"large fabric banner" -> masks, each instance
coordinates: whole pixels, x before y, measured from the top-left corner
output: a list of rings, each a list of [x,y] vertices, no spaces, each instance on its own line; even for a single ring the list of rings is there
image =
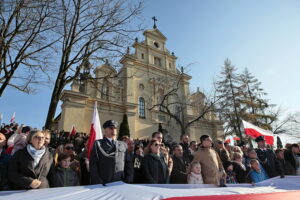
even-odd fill
[[[238,184],[220,188],[213,185],[207,185],[201,184],[197,185],[181,184],[155,184],[151,185],[143,184],[126,184],[122,182],[117,182],[106,185],[108,186],[96,185],[71,187],[53,188],[36,190],[20,191],[10,191],[0,192],[0,199],[3,200],[55,200],[85,200],[89,199],[96,200],[118,200],[122,199],[135,200],[148,200],[152,199],[157,200],[163,199],[174,200],[184,199],[182,200],[193,200],[197,199],[206,200],[230,200],[228,199],[240,200],[300,200],[300,176],[289,176],[282,179],[277,177],[264,181],[253,186],[250,184]]]

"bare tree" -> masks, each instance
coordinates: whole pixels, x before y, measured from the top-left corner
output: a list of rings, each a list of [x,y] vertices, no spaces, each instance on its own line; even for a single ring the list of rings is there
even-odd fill
[[[49,128],[54,117],[59,100],[60,95],[66,85],[70,83],[78,77],[81,69],[87,60],[103,60],[108,57],[114,57],[122,55],[128,43],[132,39],[131,34],[140,30],[139,26],[133,29],[130,25],[135,18],[140,14],[142,7],[141,2],[136,3],[132,3],[132,1],[118,0],[61,0],[57,16],[57,29],[56,31],[62,38],[57,48],[61,50],[59,55],[60,59],[57,76],[51,98],[45,127]]]
[[[177,78],[172,80],[168,78],[167,83],[168,81],[168,86],[165,87],[165,92],[162,94],[158,94],[158,100],[151,98],[149,102],[155,102],[147,109],[151,110],[158,109],[158,111],[170,117],[168,118],[175,120],[180,127],[181,135],[188,133],[188,129],[195,123],[201,120],[205,120],[209,116],[213,115],[215,111],[215,104],[221,99],[216,97],[216,95],[212,95],[212,97],[207,97],[199,91],[197,91],[200,95],[193,98],[193,96],[186,96],[186,94],[181,94],[181,90],[183,86],[182,83],[186,80],[184,80],[186,75],[183,71],[183,67],[180,73]],[[193,113],[189,113],[190,109]]]
[[[54,11],[52,8],[54,1],[48,0],[7,0],[1,1],[0,12],[0,98],[8,86],[15,88],[23,92],[30,93],[34,91],[33,85],[49,82],[48,69],[49,48],[57,41],[48,36],[48,31],[54,27],[53,20]]]

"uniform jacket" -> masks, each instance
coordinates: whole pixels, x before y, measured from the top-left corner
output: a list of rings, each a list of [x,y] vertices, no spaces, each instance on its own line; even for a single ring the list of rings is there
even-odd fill
[[[125,174],[130,175],[130,171],[128,165],[130,164],[126,162],[127,146],[124,142],[115,140],[115,144],[112,144],[107,138],[103,138],[94,142],[94,143],[90,157],[90,168],[91,184],[104,184],[117,181],[125,181]]]
[[[44,154],[35,168],[33,168],[33,159],[30,155],[25,146],[25,148],[16,152],[13,156],[10,163],[8,173],[9,180],[12,184],[14,189],[30,189],[30,185],[33,180],[36,179],[40,180],[42,182],[39,188],[49,188],[49,182],[47,177],[53,164],[53,157],[51,153],[49,152],[47,148],[46,149]]]

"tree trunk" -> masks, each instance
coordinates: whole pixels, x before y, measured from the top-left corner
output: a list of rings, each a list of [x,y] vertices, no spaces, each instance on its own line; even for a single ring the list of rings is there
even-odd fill
[[[64,80],[65,76],[63,73],[59,72],[56,81],[52,94],[52,95],[49,107],[47,117],[45,124],[45,128],[48,129],[50,129],[52,123],[55,116],[55,114],[59,100],[60,95],[65,85],[64,84]]]

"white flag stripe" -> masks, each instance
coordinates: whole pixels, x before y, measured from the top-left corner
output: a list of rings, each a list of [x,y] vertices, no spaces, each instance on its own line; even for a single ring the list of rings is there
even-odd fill
[[[94,124],[94,128],[96,133],[96,138],[95,138],[96,140],[101,139],[103,138],[103,134],[102,133],[100,120],[98,111],[97,106],[97,102],[95,102],[94,109],[92,124]]]
[[[253,129],[257,131],[263,135],[268,136],[274,136],[273,133],[273,132],[266,130],[265,130],[254,125],[250,123],[243,120],[242,121],[244,128],[245,129]]]

